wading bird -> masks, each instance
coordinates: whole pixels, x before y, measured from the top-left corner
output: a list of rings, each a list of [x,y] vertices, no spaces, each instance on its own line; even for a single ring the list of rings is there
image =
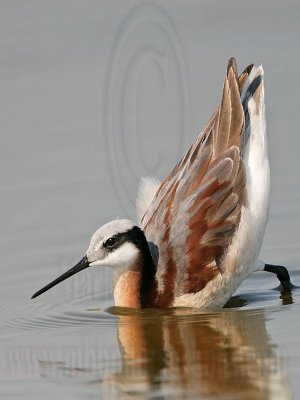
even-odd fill
[[[238,77],[235,59],[231,58],[228,63],[223,89],[221,103],[205,127],[186,154],[164,181],[160,184],[150,179],[145,179],[140,188],[137,203],[141,228],[130,220],[118,219],[108,223],[94,233],[85,257],[78,264],[34,294],[32,298],[36,297],[70,276],[88,267],[95,266],[109,266],[113,268],[113,291],[116,306],[139,307],[165,307],[182,306],[209,309],[222,307],[245,278],[257,269],[276,273],[284,290],[289,290],[291,286],[289,275],[285,267],[266,264],[258,259],[268,217],[270,181],[265,115],[263,68],[250,65]]]

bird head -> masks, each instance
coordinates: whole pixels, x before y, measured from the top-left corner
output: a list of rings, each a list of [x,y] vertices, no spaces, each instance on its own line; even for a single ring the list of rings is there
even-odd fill
[[[117,219],[106,224],[101,227],[93,234],[85,256],[73,267],[41,289],[31,297],[34,298],[45,292],[54,286],[73,275],[88,267],[95,266],[107,266],[112,267],[116,275],[119,275],[126,270],[138,268],[142,258],[143,254],[150,254],[147,241],[142,230],[131,221],[126,219]]]

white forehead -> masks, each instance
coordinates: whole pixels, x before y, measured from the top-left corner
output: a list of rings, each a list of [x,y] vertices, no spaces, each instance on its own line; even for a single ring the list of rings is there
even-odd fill
[[[136,224],[133,222],[127,219],[118,219],[110,222],[104,225],[97,230],[93,235],[91,239],[91,245],[94,244],[101,242],[119,233],[125,232],[133,228]]]

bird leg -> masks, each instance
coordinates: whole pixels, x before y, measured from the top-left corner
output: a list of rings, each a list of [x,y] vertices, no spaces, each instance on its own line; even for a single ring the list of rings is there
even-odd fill
[[[281,284],[284,291],[289,291],[290,293],[292,286],[292,284],[290,280],[290,276],[288,271],[286,267],[282,266],[267,264],[265,264],[264,271],[275,273]]]

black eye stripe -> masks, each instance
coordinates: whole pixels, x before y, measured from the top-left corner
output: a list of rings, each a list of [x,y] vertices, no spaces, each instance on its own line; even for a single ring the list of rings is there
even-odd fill
[[[104,244],[104,247],[109,248],[113,248],[118,242],[117,238],[115,237],[111,237],[107,239]]]
[[[107,240],[103,243],[103,247],[109,251],[114,251],[125,243],[128,242],[133,244],[140,249],[142,253],[149,252],[148,244],[146,239],[142,230],[135,225],[133,228],[127,231],[120,233],[118,233],[106,239]]]

